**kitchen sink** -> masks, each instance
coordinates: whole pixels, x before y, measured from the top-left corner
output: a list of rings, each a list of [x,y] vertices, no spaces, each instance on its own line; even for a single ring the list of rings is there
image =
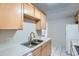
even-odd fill
[[[30,42],[23,43],[21,44],[27,47],[32,48],[39,44],[43,42],[43,40],[33,40]]]

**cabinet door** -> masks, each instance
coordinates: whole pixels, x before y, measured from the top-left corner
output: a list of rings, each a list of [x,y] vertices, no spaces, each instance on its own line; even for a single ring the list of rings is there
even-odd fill
[[[78,24],[79,22],[79,11],[77,16]]]
[[[41,56],[41,47],[40,47],[36,49],[32,52],[33,57],[34,56]]]
[[[78,15],[75,16],[75,21],[78,21]]]
[[[47,56],[47,46],[43,48],[42,49],[42,56]]]
[[[41,15],[41,29],[46,29],[46,17],[42,12]]]
[[[25,3],[24,6],[24,14],[31,16],[34,16],[34,9],[33,5],[32,5],[29,3]]]
[[[35,9],[35,16],[38,20],[39,19],[41,18],[41,14],[40,12],[36,7]]]
[[[36,22],[36,30],[41,30],[41,21],[37,21],[39,22]]]
[[[75,23],[78,24],[78,16],[76,14],[75,19]]]
[[[46,29],[46,16],[45,15],[41,13],[41,17],[40,21],[37,22],[36,25],[37,30],[41,30],[40,31],[43,29]]]
[[[12,4],[7,3],[3,3],[1,4],[0,5],[0,29],[22,29],[23,20],[23,16],[22,9],[23,5],[18,3],[16,4],[12,3]]]
[[[51,54],[51,40],[49,40],[49,41],[42,45],[42,56],[50,56]]]
[[[47,48],[47,55],[50,56],[51,54],[51,40],[50,40],[46,43],[48,43]]]
[[[42,56],[47,56],[47,43],[46,43],[42,45]]]

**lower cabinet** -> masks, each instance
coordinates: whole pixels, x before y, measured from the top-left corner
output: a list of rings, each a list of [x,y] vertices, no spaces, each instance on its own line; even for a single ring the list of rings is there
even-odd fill
[[[39,47],[33,51],[32,54],[34,56],[40,56],[41,54],[41,47]]]
[[[51,40],[48,41],[41,46],[34,50],[32,53],[33,56],[50,56],[51,54]]]
[[[52,51],[51,48],[51,40],[50,40],[46,43],[48,43],[47,48],[47,55],[49,55],[50,56]]]
[[[50,56],[51,54],[51,40],[47,41],[46,43],[42,45],[42,56]]]
[[[45,43],[42,47],[42,51],[40,52],[42,52],[42,56],[47,56],[47,43]]]

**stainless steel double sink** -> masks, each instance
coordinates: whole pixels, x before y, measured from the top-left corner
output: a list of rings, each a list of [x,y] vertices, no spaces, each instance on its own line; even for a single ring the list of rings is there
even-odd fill
[[[30,42],[31,41],[24,43],[21,44],[29,48],[32,48],[39,44],[43,42],[43,40],[35,39],[37,40],[33,40]]]

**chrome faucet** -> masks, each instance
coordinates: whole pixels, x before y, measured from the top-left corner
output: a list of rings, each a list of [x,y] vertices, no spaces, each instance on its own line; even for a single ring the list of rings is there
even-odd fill
[[[30,34],[30,43],[31,43],[33,38],[35,38],[35,34],[36,33],[32,32]]]

